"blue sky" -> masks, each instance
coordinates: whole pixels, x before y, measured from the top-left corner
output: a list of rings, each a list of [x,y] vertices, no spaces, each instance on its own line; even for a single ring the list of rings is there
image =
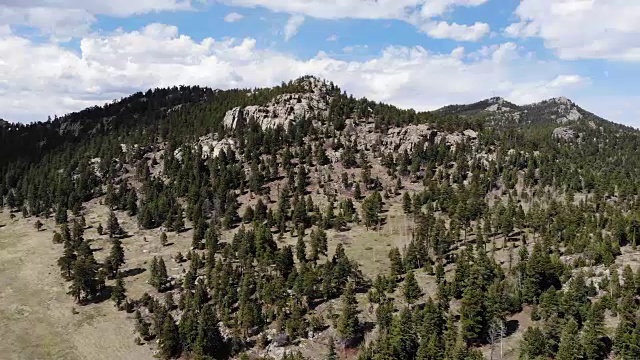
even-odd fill
[[[497,95],[522,104],[565,95],[586,109],[617,122],[640,127],[640,91],[635,83],[640,77],[640,4],[624,0],[193,0],[115,0],[107,2],[94,0],[0,0],[0,89],[0,118],[23,122],[43,120],[49,115],[61,114],[115,99],[149,87],[194,84],[219,88],[269,86],[309,73],[330,79],[352,94],[424,111],[452,103],[471,102]]]

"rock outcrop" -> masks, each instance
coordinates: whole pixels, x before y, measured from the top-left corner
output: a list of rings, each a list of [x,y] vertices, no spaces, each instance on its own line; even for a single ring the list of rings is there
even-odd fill
[[[258,122],[263,129],[276,127],[281,125],[286,128],[293,122],[300,118],[316,116],[327,117],[331,98],[330,100],[326,83],[314,77],[300,79],[307,92],[291,94],[283,94],[276,97],[270,102],[264,106],[257,106],[237,107],[228,111],[225,115],[224,120],[224,127],[232,129],[242,126],[252,119]]]
[[[401,153],[406,151],[411,153],[418,144],[423,143],[426,145],[434,143],[438,134],[436,130],[430,128],[426,125],[421,124],[419,125],[411,125],[400,128],[392,128],[388,130],[387,135],[382,140],[384,148],[388,151]]]
[[[570,128],[564,127],[559,127],[555,129],[554,128],[552,135],[554,138],[559,139],[570,141],[579,138],[579,134],[574,130]]]
[[[195,143],[191,145],[195,147],[200,146],[202,150],[202,158],[206,159],[210,157],[217,157],[220,153],[223,150],[227,151],[236,149],[236,141],[230,138],[226,138],[219,140],[214,139],[214,137],[210,135],[206,135],[198,139],[199,140]],[[174,155],[178,160],[182,160],[183,151],[182,147],[174,150]]]
[[[454,147],[458,144],[466,140],[472,141],[477,140],[478,135],[475,131],[468,129],[462,132],[448,133],[436,130],[424,124],[410,125],[400,128],[393,128],[389,129],[386,135],[381,137],[381,143],[383,151],[387,152],[400,153],[406,152],[410,153],[415,150],[416,146],[421,146],[425,147],[429,145],[438,144],[443,142],[450,146]]]

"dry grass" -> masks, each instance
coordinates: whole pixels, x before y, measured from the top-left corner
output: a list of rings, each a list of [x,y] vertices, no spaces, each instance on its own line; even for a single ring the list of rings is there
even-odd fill
[[[66,294],[66,285],[59,274],[56,262],[61,250],[60,245],[54,245],[51,241],[54,224],[45,220],[45,230],[37,233],[33,227],[33,220],[20,219],[12,222],[6,211],[0,214],[0,224],[6,224],[0,231],[0,339],[0,357],[7,360],[30,359],[153,359],[148,347],[134,345],[134,325],[123,312],[117,312],[110,301],[84,306],[74,304],[72,298]],[[74,307],[78,313],[72,314]]]

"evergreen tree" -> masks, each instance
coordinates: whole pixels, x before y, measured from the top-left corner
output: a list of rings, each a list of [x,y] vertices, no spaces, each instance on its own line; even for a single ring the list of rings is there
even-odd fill
[[[390,275],[394,278],[404,273],[404,266],[402,261],[402,257],[397,247],[395,247],[390,250],[389,255],[389,259],[391,263],[390,271]]]
[[[167,313],[164,318],[158,338],[159,349],[161,357],[165,359],[170,359],[179,356],[180,352],[180,341],[178,329],[171,315]]]
[[[337,355],[334,341],[333,337],[329,337],[328,342],[328,346],[327,355],[325,356],[325,360],[338,360],[338,355]]]
[[[415,278],[413,271],[410,271],[407,275],[405,279],[403,290],[403,295],[407,303],[411,305],[417,301],[422,295],[422,291],[419,286]]]
[[[124,284],[124,282],[121,275],[118,274],[116,277],[116,281],[111,294],[111,298],[114,302],[117,308],[118,306],[118,309],[124,300],[125,302],[126,296],[126,290]]]
[[[581,344],[578,336],[578,324],[572,319],[570,319],[565,326],[562,333],[558,350],[556,357],[557,360],[577,360],[582,359],[583,352]]]
[[[197,358],[205,358],[222,359],[225,352],[223,338],[218,327],[218,320],[212,305],[205,305],[199,316],[198,329],[197,336],[193,351]]]
[[[342,299],[342,311],[339,318],[337,331],[347,346],[348,346],[359,336],[360,324],[358,317],[357,302],[355,296],[355,291],[352,283],[348,283]]]
[[[485,338],[488,327],[488,315],[485,300],[485,295],[478,286],[473,285],[466,288],[464,292],[460,311],[461,317],[462,335],[466,341],[472,343],[481,341]]]
[[[125,262],[125,256],[124,251],[121,240],[117,238],[112,238],[112,246],[110,252],[108,256],[105,260],[105,268],[107,271],[110,278],[114,278],[118,272],[120,268]]]
[[[304,232],[300,232],[302,233],[299,233],[298,238],[296,245],[296,254],[297,258],[300,263],[303,263],[307,261],[306,246],[306,245],[303,238],[304,236]]]
[[[113,211],[109,213],[109,218],[107,223],[107,227],[108,233],[111,238],[119,236],[124,235],[124,232],[119,223],[118,219]]]
[[[545,358],[549,353],[549,349],[546,337],[540,328],[534,326],[528,328],[524,333],[522,342],[520,348],[520,360],[531,360],[541,358]]]

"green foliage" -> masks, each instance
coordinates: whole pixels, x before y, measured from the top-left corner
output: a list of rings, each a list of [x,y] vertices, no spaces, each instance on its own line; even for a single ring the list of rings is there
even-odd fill
[[[413,271],[410,271],[406,276],[403,288],[403,295],[405,300],[408,304],[412,304],[416,302],[422,295],[422,291],[419,286],[415,278]]]
[[[360,334],[360,323],[358,317],[357,302],[355,296],[355,291],[352,283],[348,283],[342,299],[342,309],[338,323],[337,331],[345,343],[346,344],[351,344]]]

